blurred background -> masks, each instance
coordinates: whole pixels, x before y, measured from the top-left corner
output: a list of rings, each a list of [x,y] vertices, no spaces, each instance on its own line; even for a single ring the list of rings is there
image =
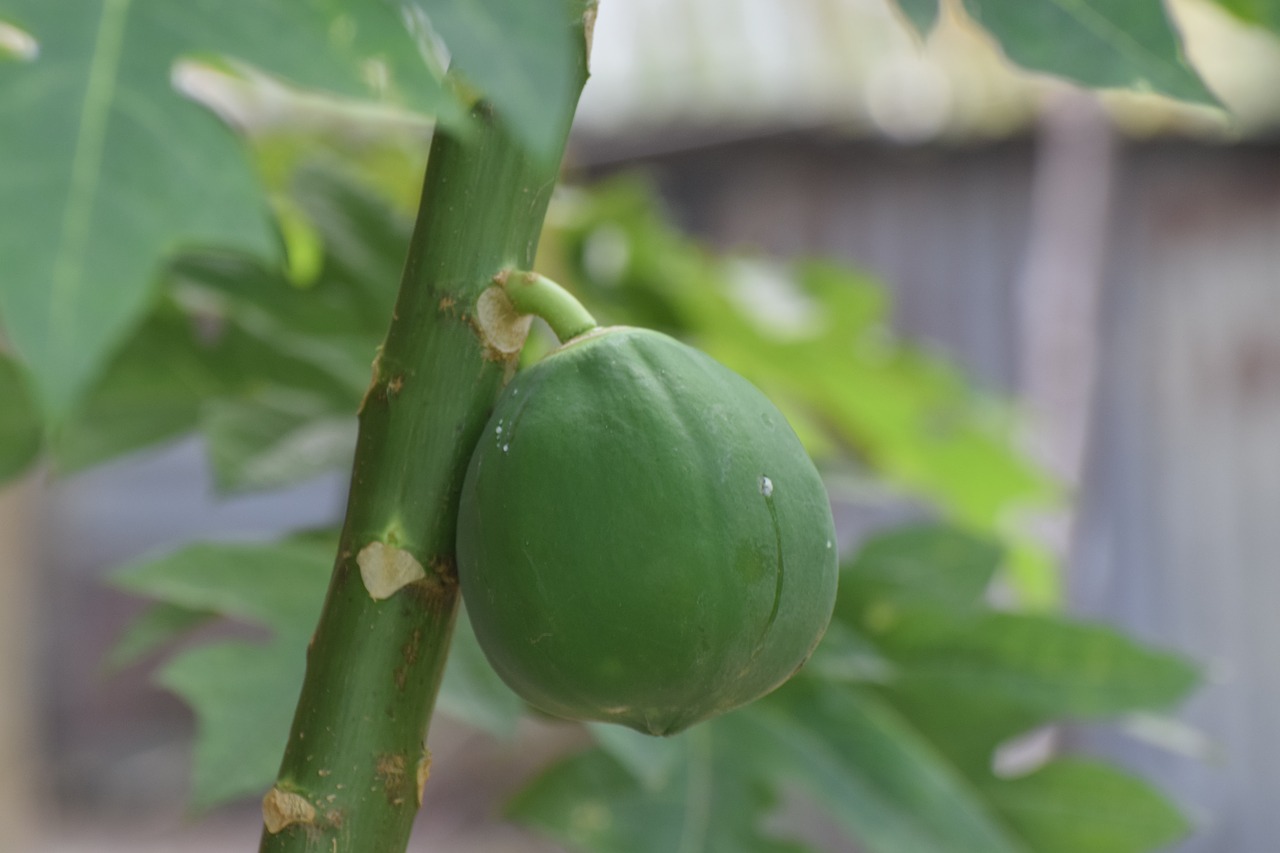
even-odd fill
[[[1195,0],[1175,3],[1191,56],[1235,118],[1142,95],[1095,95],[1010,70],[989,42],[949,12],[923,44],[881,0],[698,0],[603,0],[588,83],[569,153],[570,178],[580,184],[638,171],[652,183],[674,223],[712,248],[778,259],[820,256],[842,260],[882,280],[891,295],[896,333],[955,362],[982,388],[1017,401],[1023,448],[1068,487],[1068,505],[1030,519],[1014,519],[1061,559],[1067,609],[1184,653],[1204,666],[1206,681],[1175,724],[1131,721],[1128,736],[1085,726],[1054,732],[1055,742],[1109,754],[1152,779],[1184,807],[1197,828],[1178,853],[1272,853],[1280,833],[1280,741],[1273,729],[1280,716],[1280,571],[1280,272],[1280,43]],[[219,499],[201,443],[187,438],[63,479],[33,475],[0,498],[0,560],[25,570],[0,572],[0,767],[0,802],[0,849],[16,851],[248,850],[258,835],[254,801],[194,822],[183,816],[193,724],[190,712],[137,667],[107,678],[102,656],[141,606],[101,581],[114,565],[198,538],[261,538],[338,519],[347,483],[332,474],[271,494]],[[425,816],[414,850],[558,850],[495,819],[500,801],[574,735],[552,728],[505,743],[443,718],[431,729],[437,772],[455,780]],[[838,515],[847,546],[894,511],[846,500]]]

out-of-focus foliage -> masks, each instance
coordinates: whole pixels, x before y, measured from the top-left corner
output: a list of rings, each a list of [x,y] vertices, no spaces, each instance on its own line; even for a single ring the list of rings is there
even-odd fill
[[[200,725],[195,750],[191,805],[202,810],[239,796],[261,793],[275,776],[302,681],[306,647],[320,612],[338,539],[332,535],[309,535],[274,544],[235,545],[196,544],[160,558],[124,568],[112,580],[116,586],[155,601],[119,641],[110,661],[114,667],[127,666],[190,634],[216,616],[269,631],[269,639],[246,638],[206,643],[183,649],[160,666],[156,681],[185,699],[195,711]],[[437,707],[502,736],[510,733],[520,712],[520,703],[488,666],[464,619],[455,633],[448,672]]]
[[[36,46],[24,62],[0,64],[0,193],[13,202],[0,206],[0,253],[6,260],[6,275],[0,279],[0,307],[7,332],[31,368],[42,407],[54,421],[64,415],[148,306],[158,261],[183,246],[220,245],[269,256],[273,248],[267,215],[242,148],[223,125],[176,89],[175,78],[189,91],[199,91],[199,73],[175,77],[175,62],[211,52],[258,63],[292,82],[353,96],[374,96],[365,80],[371,62],[384,69],[387,87],[413,106],[461,119],[461,113],[421,61],[416,43],[393,9],[383,4],[315,4],[202,0],[174,5],[163,0],[71,2],[67,0],[5,0],[0,15],[30,37]],[[346,37],[334,39],[334,27],[345,22]]]
[[[965,11],[996,39],[1008,58],[1025,69],[1057,75],[1087,86],[1103,88],[1127,88],[1154,91],[1191,102],[1217,104],[1215,97],[1184,57],[1181,38],[1162,0],[1127,0],[1123,2],[1087,2],[1065,3],[1054,0],[962,0]],[[927,36],[940,18],[940,0],[897,0],[900,11],[920,36]],[[1270,0],[1220,0],[1225,5],[1248,6]]]
[[[0,281],[0,311],[7,334],[30,368],[37,399],[50,423],[59,424],[150,307],[157,267],[181,249],[214,245],[269,256],[274,249],[266,210],[247,161],[232,134],[190,98],[211,96],[211,69],[260,68],[296,86],[420,110],[455,133],[466,133],[469,95],[443,85],[440,37],[478,92],[488,92],[503,116],[537,153],[555,150],[554,129],[576,96],[568,83],[575,60],[563,22],[581,11],[581,0],[400,0],[383,3],[352,2],[296,3],[289,0],[131,0],[3,0],[0,5],[0,60],[0,86],[0,251],[7,269]],[[560,93],[559,97],[530,98],[529,91]]]
[[[940,0],[898,0],[898,7],[906,19],[921,37],[927,36],[937,22],[940,12]]]
[[[962,0],[968,13],[998,40],[1008,57],[1027,69],[1059,75],[1090,87],[1135,89],[1160,92],[1187,101],[1216,105],[1216,98],[1185,59],[1180,38],[1163,0],[1125,0],[1118,2],[1093,0],[1065,3],[1060,0]]]
[[[1220,6],[1240,19],[1248,23],[1264,27],[1280,35],[1280,3],[1275,0],[1213,0]]]
[[[23,366],[0,352],[0,400],[4,401],[0,409],[0,484],[23,472],[38,455],[41,445],[41,420],[34,400],[30,394]]]
[[[198,429],[206,438],[218,485],[229,491],[278,487],[349,464],[355,441],[355,408],[367,385],[370,366],[390,312],[408,235],[408,222],[370,192],[330,176],[308,171],[298,177],[293,197],[326,250],[314,281],[304,287],[296,285],[277,265],[228,251],[186,254],[172,266],[161,305],[116,359],[54,442],[54,458],[61,470],[72,470],[148,444]]]

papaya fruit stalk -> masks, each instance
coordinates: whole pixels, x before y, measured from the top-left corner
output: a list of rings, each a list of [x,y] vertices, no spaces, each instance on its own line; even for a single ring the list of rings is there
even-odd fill
[[[372,383],[359,411],[359,433],[345,520],[325,605],[308,652],[305,679],[276,784],[264,799],[261,853],[360,851],[405,851],[431,766],[425,741],[459,602],[454,553],[458,498],[468,461],[505,375],[512,369],[523,340],[490,338],[479,302],[501,270],[531,266],[573,114],[565,115],[555,156],[532,155],[483,101],[473,107],[474,131],[463,140],[438,132],[432,141],[419,211],[390,328],[376,360]],[[586,79],[586,48],[592,3],[586,15],[569,22],[577,55],[574,101]]]

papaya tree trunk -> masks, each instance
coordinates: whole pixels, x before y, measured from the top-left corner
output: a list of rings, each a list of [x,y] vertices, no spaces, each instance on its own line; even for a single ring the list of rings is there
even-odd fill
[[[404,851],[431,767],[425,741],[459,603],[454,556],[457,501],[467,463],[504,377],[513,372],[524,332],[494,276],[506,268],[530,269],[572,116],[566,117],[555,155],[533,157],[483,101],[473,108],[475,131],[464,139],[438,132],[432,142],[419,211],[389,332],[374,364],[372,383],[360,408],[358,440],[346,516],[327,598],[308,652],[305,680],[277,782],[264,799],[261,851],[275,853],[355,851]],[[586,31],[578,20],[573,44],[581,56],[574,85],[574,102],[586,78]]]

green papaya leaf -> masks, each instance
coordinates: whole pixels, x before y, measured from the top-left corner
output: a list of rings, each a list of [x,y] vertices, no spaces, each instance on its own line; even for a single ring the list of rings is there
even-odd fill
[[[302,681],[306,649],[325,597],[336,546],[334,531],[318,531],[271,544],[196,544],[162,557],[122,568],[112,577],[112,585],[156,602],[124,636],[107,660],[116,666],[129,665],[217,615],[269,631],[259,643],[242,639],[220,640],[177,652],[158,669],[157,681],[183,698],[193,708],[198,722],[191,803],[197,811],[269,787],[276,775]],[[438,701],[439,710],[499,736],[510,736],[523,705],[488,666],[468,624],[460,617]]]
[[[842,613],[868,599],[929,602],[945,605],[954,610],[965,610],[980,606],[1004,554],[994,542],[949,527],[933,525],[913,525],[892,530],[867,540],[844,572],[840,592]]]
[[[964,0],[964,6],[972,16],[997,38],[1011,60],[1027,69],[1058,75],[1093,88],[1130,88],[1150,91],[1201,104],[1219,105],[1216,97],[1186,61],[1179,36],[1162,0]]]
[[[1246,23],[1262,26],[1280,35],[1280,3],[1275,0],[1213,0],[1221,7]]]
[[[178,695],[197,712],[197,729],[189,806],[198,813],[237,797],[262,793],[276,774],[302,683],[302,656],[306,638],[290,638],[301,642],[276,641],[265,644],[232,640],[183,652],[161,668],[156,682]]]
[[[193,430],[197,423],[201,405],[208,399],[228,391],[238,379],[219,369],[221,344],[215,341],[201,341],[191,320],[168,301],[152,313],[110,361],[103,375],[65,422],[54,431],[51,442],[55,465],[59,473],[69,473]]]
[[[754,744],[757,760],[771,767],[775,774],[796,781],[848,834],[876,853],[894,853],[905,850],[927,850],[939,853],[996,853],[1027,850],[1003,827],[982,797],[911,724],[890,706],[867,691],[827,684],[811,679],[796,679],[778,692],[743,711],[736,720],[748,729],[739,739]]]
[[[308,289],[296,289],[282,273],[270,270],[252,259],[221,253],[193,253],[180,258],[173,271],[174,297],[194,317],[220,325],[217,356],[222,370],[234,363],[246,381],[239,383],[240,388],[259,389],[267,382],[310,390],[350,402],[350,412],[369,382],[369,368],[376,350],[377,337],[353,325],[359,315],[345,307],[343,295],[334,299],[335,284],[325,277]]]
[[[28,468],[38,455],[42,444],[42,422],[36,404],[29,391],[24,368],[17,362],[0,352],[0,484],[19,475]]]
[[[771,836],[759,824],[776,803],[772,781],[753,760],[753,752],[732,739],[735,733],[716,724],[704,724],[661,744],[663,753],[675,752],[674,764],[657,785],[647,784],[607,752],[596,748],[562,761],[532,783],[510,803],[507,814],[570,845],[572,849],[598,853],[807,853],[808,845]]]
[[[898,614],[874,614],[865,629],[899,668],[891,689],[923,696],[972,695],[994,705],[1012,705],[1044,716],[1107,717],[1130,711],[1166,709],[1184,698],[1198,681],[1197,670],[1179,656],[1145,647],[1110,627],[1069,621],[1053,616],[993,612],[978,618],[953,618],[935,610],[903,608]]]
[[[938,19],[940,9],[938,0],[897,0],[897,4],[900,10],[919,36],[923,37],[928,35],[936,24]]]
[[[265,545],[193,545],[167,556],[123,569],[113,577],[114,585],[173,607],[216,613],[271,630],[271,637],[263,642],[227,641],[183,650],[162,666],[158,682],[182,697],[196,711],[198,728],[190,805],[200,811],[220,802],[264,789],[274,776],[285,743],[302,679],[305,649],[323,601],[333,554],[332,547],[314,541]]]
[[[286,635],[310,635],[325,592],[334,551],[331,543],[321,540],[303,540],[269,544],[194,544],[167,555],[121,568],[112,575],[112,585],[135,594],[195,610],[209,611]]]
[[[413,0],[443,39],[452,57],[451,70],[456,68],[491,99],[499,113],[534,152],[547,157],[559,149],[558,129],[568,125],[564,118],[574,109],[576,98],[572,82],[576,60],[565,23],[583,12],[583,0]]]
[[[1162,796],[1144,782],[1112,766],[1095,761],[1076,759],[1057,759],[1026,776],[992,782],[984,789],[994,806],[1030,844],[1035,853],[1141,853],[1164,848],[1182,838],[1190,828],[1185,818]]]
[[[625,768],[648,789],[658,790],[668,783],[684,762],[686,742],[678,737],[657,739],[621,725],[589,722],[588,726],[597,745]]]
[[[354,182],[311,168],[300,171],[293,196],[322,239],[325,253],[317,279],[302,288],[265,262],[230,252],[191,252],[178,257],[166,278],[172,291],[119,352],[73,416],[54,433],[53,449],[59,470],[66,473],[201,427],[207,437],[218,486],[229,491],[270,488],[289,484],[348,462],[354,445],[354,414],[368,381],[370,366],[392,307],[410,227],[406,218]]]
[[[218,488],[230,493],[283,487],[329,471],[349,468],[353,457],[357,430],[354,406],[345,400],[338,402],[324,396],[281,387],[266,386],[247,398],[211,402],[205,406],[201,423]]]
[[[1114,717],[1135,712],[1165,709],[1184,698],[1197,681],[1197,670],[1182,658],[1143,645],[1108,627],[1072,621],[1051,615],[996,612],[979,596],[1001,555],[991,544],[948,528],[913,527],[892,531],[870,539],[842,572],[832,636],[857,638],[853,648],[864,665],[845,679],[871,684],[965,774],[977,779],[989,773],[993,751],[1003,742],[1053,719]],[[829,650],[820,648],[814,664],[824,673],[840,674]]]
[[[162,602],[150,606],[132,621],[113,645],[103,663],[103,669],[109,674],[117,672],[138,662],[213,619],[215,614],[211,611]]]
[[[175,75],[176,61],[219,51],[238,61],[255,63],[293,83],[348,95],[398,97],[414,107],[436,112],[449,127],[464,127],[461,111],[421,61],[417,43],[392,4],[347,2],[297,3],[281,0],[200,0],[175,4],[161,0],[5,0],[0,14],[33,40],[27,61],[0,64],[0,195],[13,201],[0,208],[0,255],[6,259],[6,274],[0,281],[0,315],[10,338],[31,367],[38,399],[53,423],[62,419],[152,300],[159,261],[185,247],[217,244],[269,256],[276,251],[245,153],[230,132],[210,114],[178,93],[174,80],[193,92],[209,84],[190,74]]]

